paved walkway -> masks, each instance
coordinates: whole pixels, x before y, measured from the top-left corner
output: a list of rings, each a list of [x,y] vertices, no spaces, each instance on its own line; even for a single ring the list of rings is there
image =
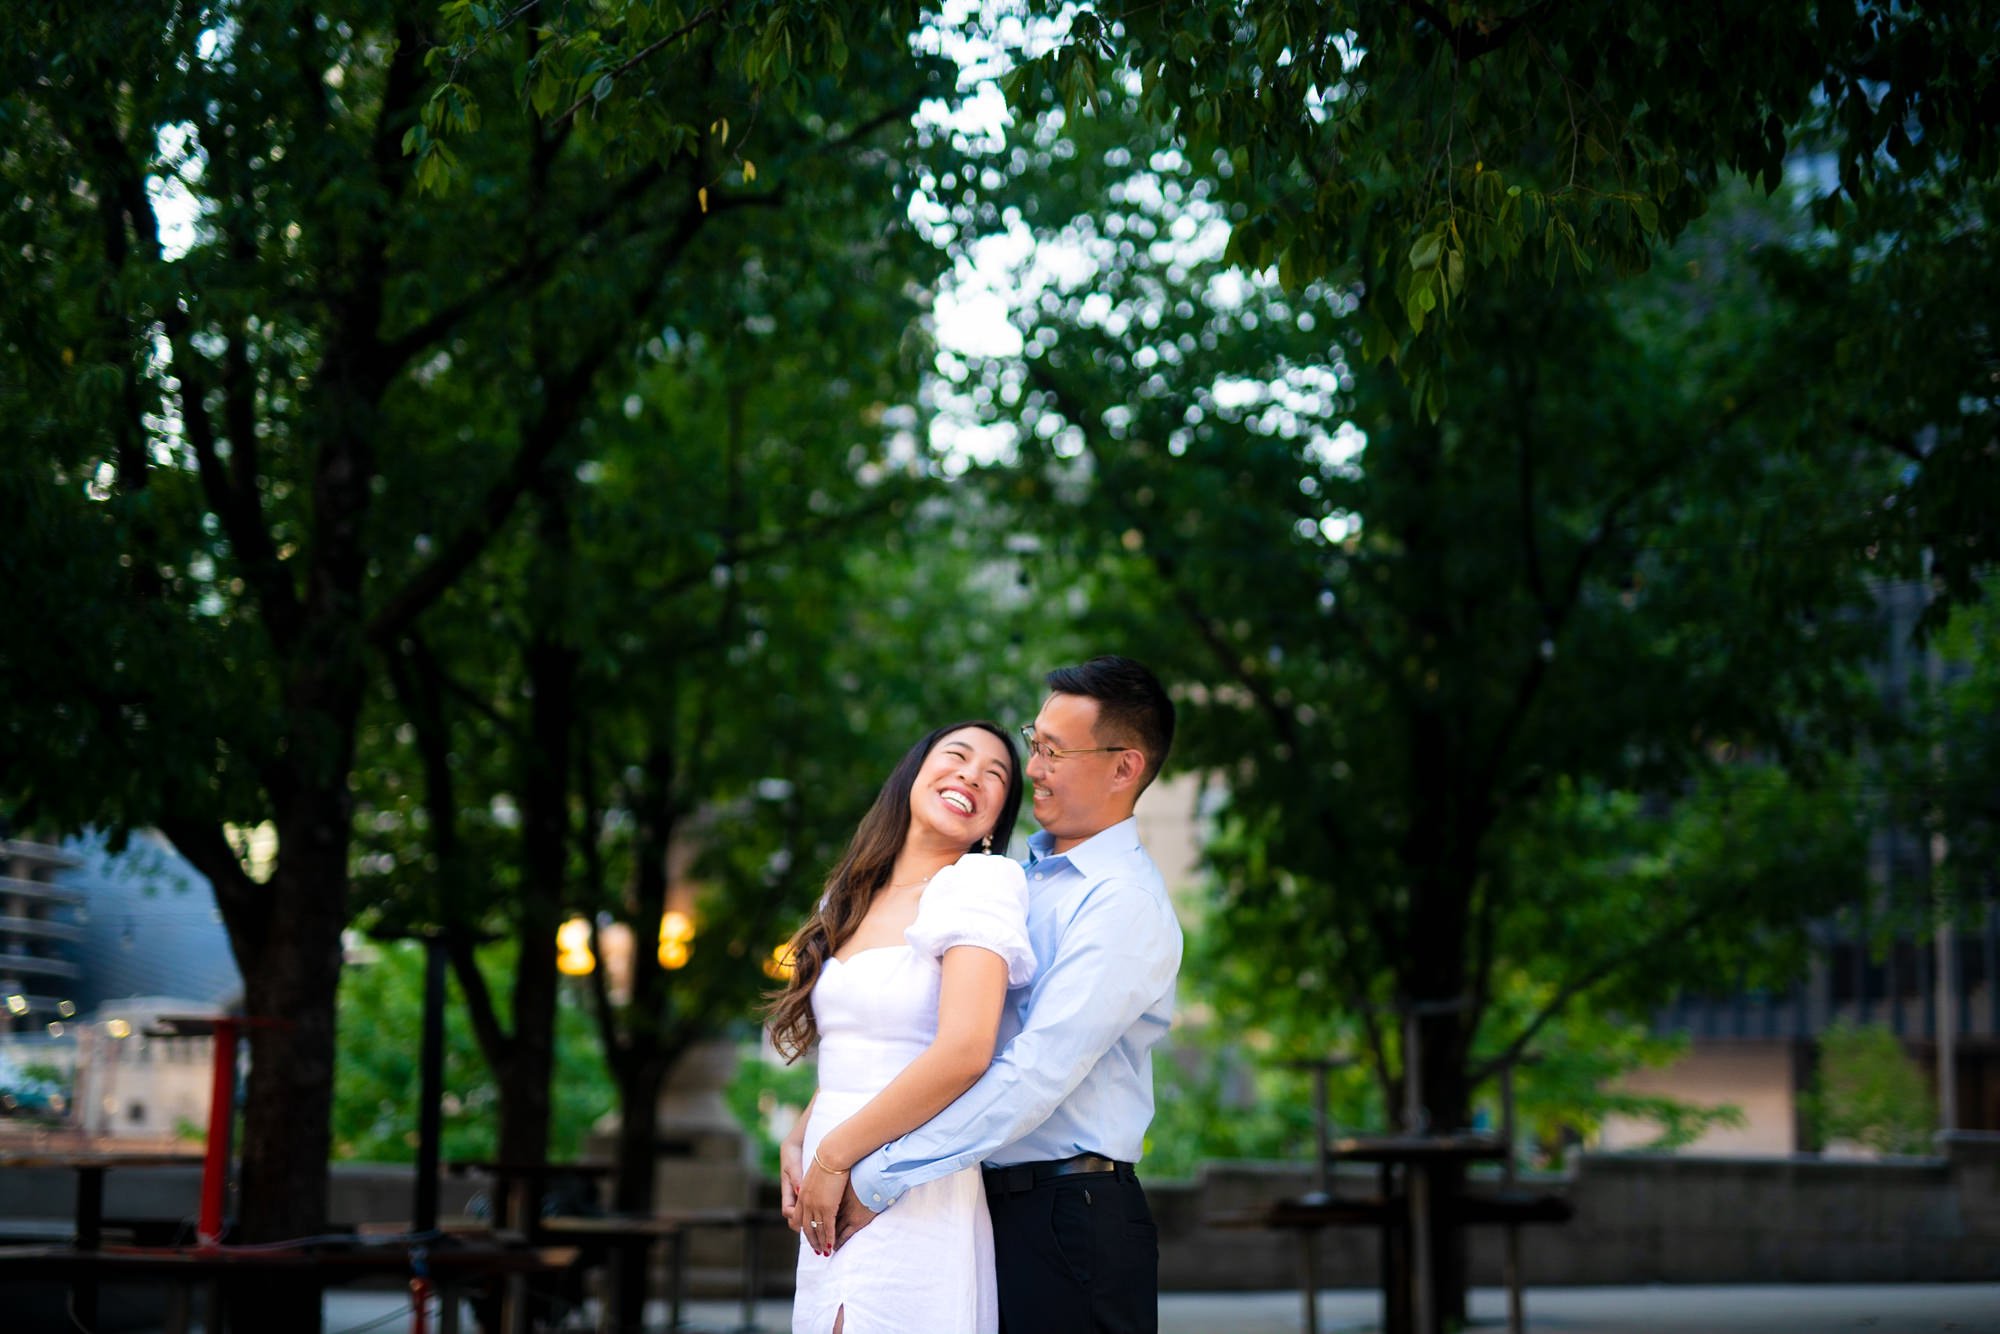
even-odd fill
[[[1669,1286],[1530,1289],[1527,1295],[1528,1325],[1533,1334],[1894,1334],[2000,1334],[2000,1283],[1986,1285]],[[1301,1303],[1296,1293],[1171,1293],[1161,1300],[1161,1334],[1296,1334],[1301,1328]],[[396,1293],[334,1292],[327,1296],[325,1334],[388,1334],[407,1329],[406,1305]],[[1330,1291],[1320,1296],[1320,1326],[1324,1334],[1365,1334],[1378,1328],[1378,1299],[1372,1292]],[[690,1330],[708,1334],[741,1332],[741,1304],[705,1301],[688,1304]],[[1478,1289],[1472,1299],[1473,1333],[1505,1330],[1505,1294],[1499,1289]],[[789,1302],[763,1301],[757,1308],[758,1328],[766,1334],[788,1334]],[[666,1311],[658,1303],[649,1311],[650,1329],[662,1329]]]

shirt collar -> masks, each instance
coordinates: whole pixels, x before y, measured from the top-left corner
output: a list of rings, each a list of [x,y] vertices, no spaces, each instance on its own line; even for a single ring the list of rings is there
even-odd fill
[[[1053,852],[1054,837],[1044,830],[1038,831],[1029,837],[1030,865],[1052,860],[1066,860],[1081,874],[1092,878],[1110,871],[1121,858],[1139,847],[1136,817],[1129,817],[1100,831],[1061,854]]]

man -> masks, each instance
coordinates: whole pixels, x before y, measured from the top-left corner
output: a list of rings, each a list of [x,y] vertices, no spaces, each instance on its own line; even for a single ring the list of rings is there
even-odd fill
[[[1157,1329],[1157,1233],[1134,1169],[1153,1110],[1150,1049],[1168,1031],[1183,940],[1164,883],[1137,836],[1133,807],[1166,758],[1174,729],[1174,707],[1152,672],[1128,658],[1108,656],[1048,673],[1049,694],[1025,736],[1038,832],[1030,838],[1028,930],[1040,967],[1031,985],[1009,996],[998,1055],[978,1083],[933,1120],[854,1165],[839,1223],[842,1241],[914,1186],[982,1161],[993,1228],[1002,1329],[1009,1334],[1149,1334]]]

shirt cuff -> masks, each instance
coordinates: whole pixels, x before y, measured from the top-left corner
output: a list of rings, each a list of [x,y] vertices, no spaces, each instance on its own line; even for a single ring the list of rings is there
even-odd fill
[[[860,1203],[874,1213],[879,1213],[894,1205],[900,1197],[901,1192],[895,1189],[885,1169],[886,1153],[879,1149],[852,1166],[850,1177],[850,1183]]]

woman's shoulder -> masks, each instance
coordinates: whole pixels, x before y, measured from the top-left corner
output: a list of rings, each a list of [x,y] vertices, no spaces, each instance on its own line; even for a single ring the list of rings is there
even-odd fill
[[[971,853],[937,873],[923,895],[915,922],[906,931],[906,940],[921,953],[940,959],[955,945],[976,945],[1000,955],[1009,965],[1009,986],[1024,986],[1035,973],[1035,958],[1027,932],[1028,897],[1023,869],[1005,856]]]
[[[1019,863],[1003,855],[969,851],[947,869],[948,875],[941,875],[938,879],[947,879],[968,884],[992,886],[1000,885],[1013,886],[1025,886],[1025,873]]]

